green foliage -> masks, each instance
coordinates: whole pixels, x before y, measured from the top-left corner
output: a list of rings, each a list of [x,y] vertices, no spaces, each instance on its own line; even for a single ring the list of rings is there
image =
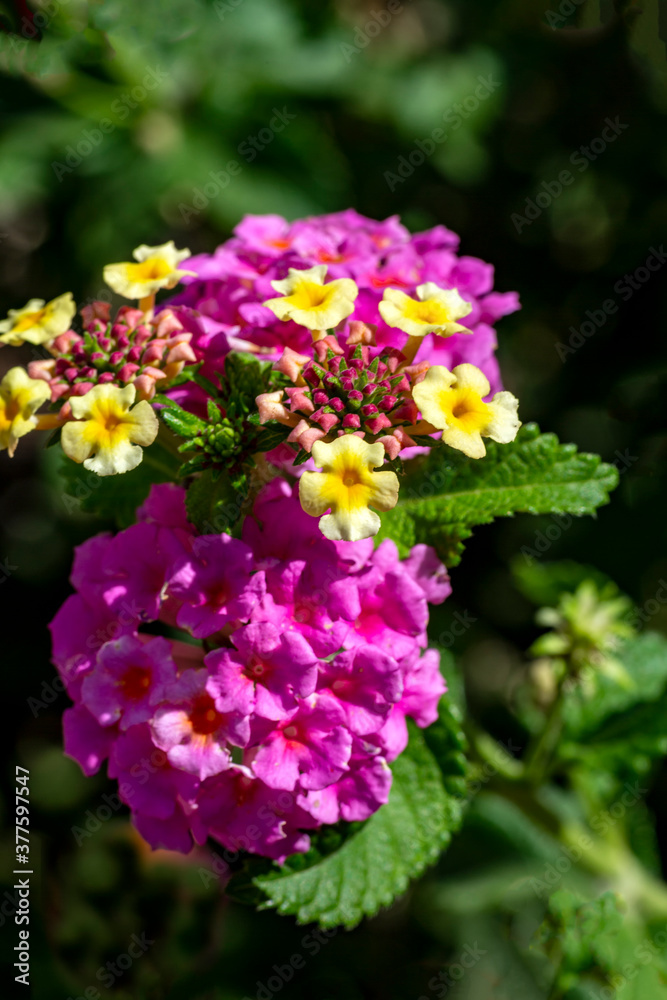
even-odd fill
[[[144,502],[153,484],[173,480],[179,464],[172,454],[164,448],[159,439],[144,450],[142,462],[132,471],[119,475],[100,477],[63,455],[60,470],[63,490],[62,499],[68,514],[79,512],[96,515],[101,519],[113,522],[119,528],[125,528],[136,521],[136,509]]]
[[[250,353],[232,352],[226,356],[224,374],[219,376],[219,387],[196,372],[192,372],[192,378],[207,394],[207,420],[197,417],[163,394],[156,398],[163,405],[160,413],[167,426],[184,440],[179,449],[190,456],[180,470],[180,476],[187,476],[205,469],[224,470],[228,475],[232,490],[247,493],[247,480],[255,453],[268,451],[283,441],[286,435],[282,425],[264,427],[259,423],[255,400],[258,395],[281,386],[285,381],[283,376],[273,370],[271,363],[260,361]]]
[[[249,881],[259,892],[263,907],[275,908],[281,913],[296,916],[299,923],[318,922],[322,927],[355,926],[365,916],[372,916],[406,890],[410,881],[436,860],[460,823],[463,801],[454,797],[443,785],[443,770],[452,764],[452,779],[461,765],[454,748],[451,754],[441,745],[437,760],[429,750],[424,735],[411,724],[409,746],[392,766],[393,780],[389,802],[350,835],[334,853],[324,854],[317,848],[304,858],[297,856],[278,869],[252,876],[252,867],[230,887],[243,889],[247,897]]]
[[[649,704],[659,715],[665,711],[662,705],[667,689],[667,640],[659,634],[648,632],[626,643],[618,649],[616,654],[632,682],[629,686],[616,684],[613,679],[603,676],[599,677],[594,698],[586,697],[585,693],[572,691],[564,706],[565,734],[568,739],[587,746],[591,740],[599,740],[602,733],[625,732],[629,737],[633,732],[633,713]],[[622,725],[619,730],[618,725],[622,719]]]
[[[541,434],[534,423],[521,428],[515,442],[507,445],[487,444],[487,457],[476,462],[451,449],[434,448],[425,460],[416,459],[414,469],[401,485],[398,505],[382,517],[381,538],[392,537],[404,554],[417,542],[426,541],[436,546],[442,558],[451,566],[459,562],[465,539],[470,536],[473,525],[489,523],[498,517],[524,512],[535,514],[547,513],[592,514],[599,506],[608,502],[609,491],[618,483],[618,473],[612,466],[602,463],[597,455],[578,453],[573,444],[560,445],[554,434]]]
[[[227,474],[214,471],[209,468],[194,479],[186,493],[186,508],[189,521],[202,533],[209,534],[224,532],[231,533],[238,522],[248,500],[245,478],[235,486]]]
[[[511,568],[514,583],[522,594],[530,601],[539,607],[555,607],[563,593],[572,592],[585,580],[590,580],[600,588],[610,582],[608,577],[594,567],[586,566],[571,560],[564,560],[556,562],[543,562],[518,556],[512,561]]]
[[[563,994],[578,982],[582,973],[597,972],[607,977],[615,967],[615,949],[616,939],[622,926],[622,914],[619,908],[620,900],[610,892],[606,892],[597,900],[587,903],[568,890],[561,890],[554,893],[549,900],[546,918],[536,934],[536,943],[558,968],[558,987]]]

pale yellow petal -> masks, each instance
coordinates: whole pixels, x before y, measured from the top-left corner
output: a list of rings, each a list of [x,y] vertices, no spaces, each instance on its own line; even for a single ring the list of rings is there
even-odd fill
[[[105,476],[125,473],[137,467],[142,462],[143,452],[141,447],[132,444],[127,439],[120,442],[112,449],[100,448],[95,456],[88,458],[83,462],[84,468],[95,473],[100,476]]]
[[[493,399],[488,405],[491,412],[492,418],[486,430],[486,436],[499,443],[509,443],[515,439],[521,424],[518,415],[518,399],[511,393],[507,391],[502,391],[495,394]]]
[[[399,483],[398,478],[392,470],[375,472],[372,477],[373,481],[373,490],[370,501],[370,505],[381,511],[387,511],[393,508],[396,504],[398,500],[399,488]]]
[[[479,431],[470,432],[466,432],[456,428],[448,428],[443,431],[442,440],[449,446],[461,451],[469,457],[476,459],[483,458],[486,453],[485,447]]]
[[[271,286],[283,296],[290,295],[298,282],[307,281],[322,285],[327,273],[327,265],[316,265],[308,269],[289,269],[287,278],[280,280],[271,282]]]
[[[133,424],[130,434],[130,440],[134,443],[145,447],[153,443],[159,431],[159,422],[154,410],[150,403],[146,400],[142,400],[133,407],[127,418]]]
[[[357,541],[376,535],[380,527],[381,523],[379,516],[368,508],[359,508],[355,510],[342,509],[321,518],[319,522],[320,529],[325,536],[332,540]]]
[[[453,370],[453,374],[456,379],[456,388],[467,388],[471,389],[482,397],[487,395],[490,391],[490,385],[487,378],[481,370],[472,364],[467,363],[456,366]]]
[[[440,398],[443,392],[447,392],[456,381],[455,375],[443,366],[432,366],[427,372],[425,378],[413,388],[413,398],[420,410],[423,418],[437,428],[442,430],[447,424],[447,419],[440,402]]]
[[[70,459],[80,464],[90,456],[93,447],[92,443],[86,434],[86,422],[70,421],[63,426],[61,434],[61,445],[64,452]]]
[[[304,511],[312,516],[320,516],[328,510],[331,504],[323,474],[316,472],[308,471],[303,473],[299,481],[299,498]]]

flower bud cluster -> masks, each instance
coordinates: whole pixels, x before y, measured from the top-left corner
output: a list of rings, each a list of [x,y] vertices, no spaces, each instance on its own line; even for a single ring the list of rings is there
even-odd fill
[[[28,365],[30,378],[47,380],[51,389],[51,402],[65,401],[74,396],[83,396],[96,385],[111,384],[121,387],[131,383],[135,386],[138,399],[153,399],[158,382],[175,378],[187,364],[195,363],[197,359],[190,342],[192,334],[186,331],[173,310],[163,310],[155,319],[132,306],[121,306],[112,322],[109,303],[96,301],[81,310],[84,331],[81,335],[72,330],[62,333],[47,345],[52,357],[33,361]]]

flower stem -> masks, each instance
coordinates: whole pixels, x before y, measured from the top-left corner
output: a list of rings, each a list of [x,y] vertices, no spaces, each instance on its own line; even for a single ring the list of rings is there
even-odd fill
[[[565,683],[567,672],[560,680],[555,698],[548,712],[543,729],[537,738],[529,747],[524,759],[525,777],[531,784],[538,785],[546,775],[561,732],[563,723],[562,710],[565,699]]]

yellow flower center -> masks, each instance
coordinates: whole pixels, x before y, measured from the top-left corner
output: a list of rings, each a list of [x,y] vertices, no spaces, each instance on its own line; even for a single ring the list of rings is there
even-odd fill
[[[315,282],[305,281],[300,281],[293,292],[286,300],[296,308],[302,310],[322,310],[328,306],[335,290],[319,284]]]
[[[12,332],[17,333],[22,333],[39,324],[44,318],[47,313],[47,307],[40,310],[23,314],[17,321],[12,328]]]
[[[351,510],[367,507],[374,492],[371,474],[364,464],[351,464],[351,456],[345,456],[343,461],[333,463],[331,471],[325,474],[326,478],[323,482],[323,494],[333,508]]]
[[[134,281],[151,281],[160,280],[173,274],[174,269],[164,258],[150,258],[140,263],[130,263],[126,265],[128,279]]]
[[[134,423],[128,413],[114,401],[109,399],[101,399],[91,406],[91,415],[86,422],[85,437],[98,448],[114,448],[122,438],[128,437]]]
[[[29,389],[19,389],[7,399],[0,398],[0,431],[9,430],[16,418],[29,411],[31,399],[31,393]]]
[[[448,426],[453,426],[466,433],[481,432],[489,425],[492,416],[490,408],[482,399],[480,395],[470,388],[443,390],[439,397],[439,403],[447,422]]]
[[[404,310],[404,316],[408,319],[423,323],[429,325],[441,326],[451,322],[451,317],[447,308],[440,302],[436,299],[428,299],[424,301],[410,299],[405,303]]]

